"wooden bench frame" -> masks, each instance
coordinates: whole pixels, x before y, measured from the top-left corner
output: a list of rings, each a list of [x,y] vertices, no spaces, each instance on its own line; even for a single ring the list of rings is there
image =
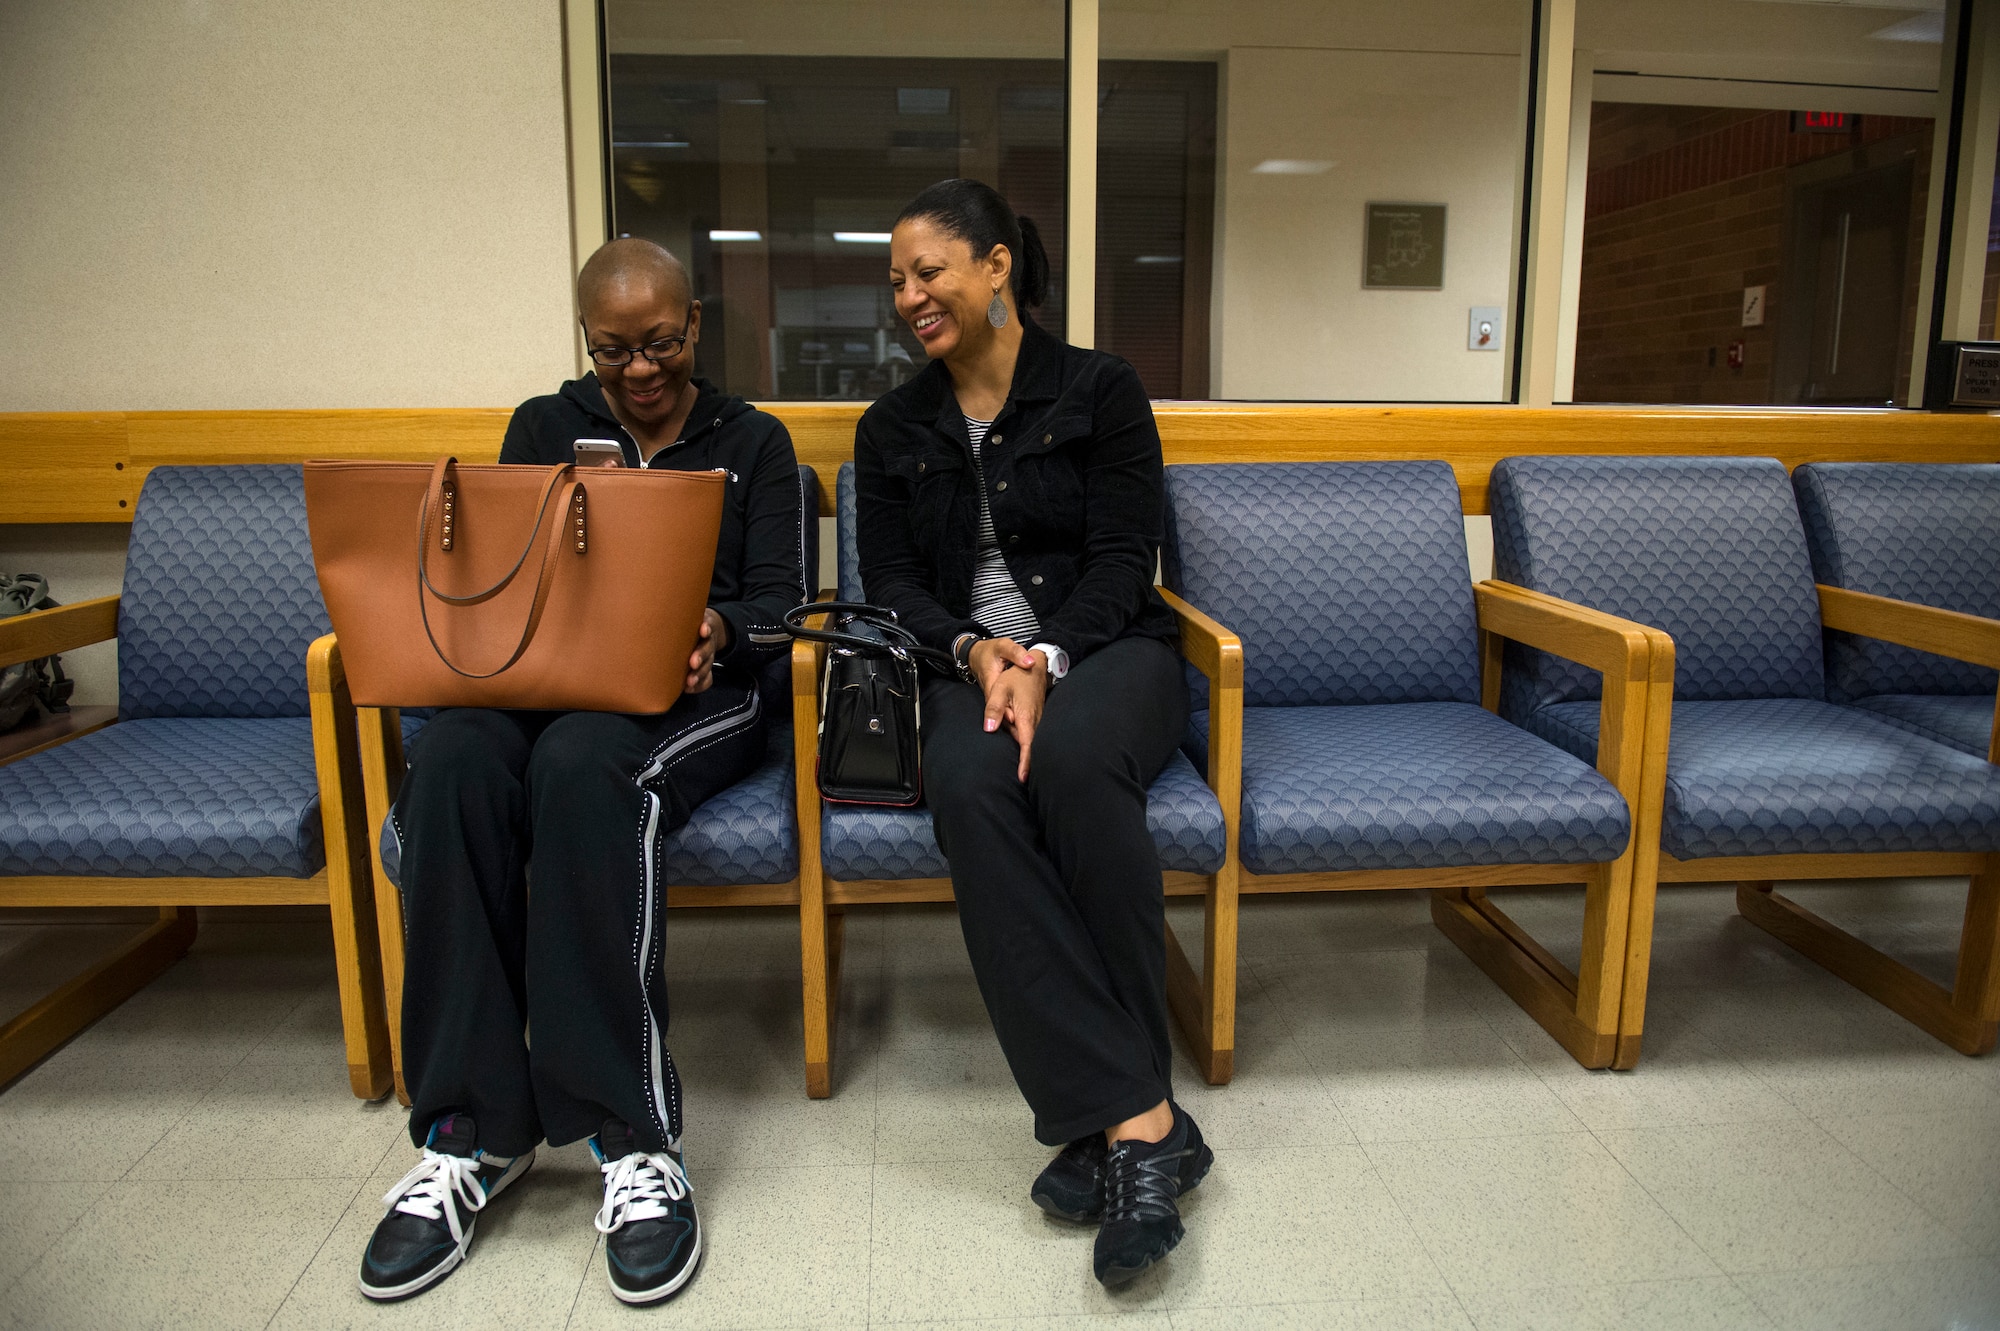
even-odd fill
[[[349,1080],[356,1097],[373,1100],[390,1087],[389,1032],[385,1017],[372,896],[352,815],[362,798],[354,711],[334,639],[329,635],[312,643],[306,663],[327,865],[312,877],[116,877],[41,875],[0,877],[0,906],[158,907],[158,921],[0,1027],[0,1087],[7,1084],[155,979],[183,956],[197,937],[197,906],[325,904],[330,907]],[[107,596],[0,621],[0,667],[116,638],[120,597]],[[19,760],[112,723],[104,708],[87,724],[69,727],[53,741],[20,748],[0,763]]]
[[[1446,459],[1457,472],[1465,514],[1485,514],[1491,465],[1509,454],[1774,455],[1790,468],[1809,461],[2000,462],[2000,421],[1981,415],[1884,410],[1709,407],[1333,405],[1165,402],[1155,406],[1166,462]],[[0,523],[128,522],[146,473],[154,465],[301,461],[313,457],[376,457],[430,460],[447,451],[469,460],[492,460],[511,412],[505,408],[0,414],[0,467],[12,482],[0,494]],[[1969,874],[1981,882],[1968,905],[1968,925],[2000,914],[1985,857],[1947,855],[1682,862],[1658,856],[1657,815],[1664,789],[1663,764],[1640,794],[1638,844],[1616,1066],[1629,1067],[1639,1054],[1652,921],[1645,881],[1747,881],[1746,914],[1789,940],[1805,939],[1837,974],[1861,973],[1891,1007],[1941,1013],[1940,988],[1870,951],[1864,957],[1761,888],[1775,876]],[[755,889],[672,889],[672,903],[793,905],[827,919],[828,940],[803,947],[808,990],[837,976],[839,917],[848,886],[831,885],[810,901],[802,880]],[[774,403],[767,407],[790,427],[799,460],[829,478],[850,454],[862,403]],[[1447,912],[1474,929],[1461,904],[1499,929],[1483,902],[1485,886],[1548,880],[1544,869],[1531,878],[1495,873],[1491,883],[1466,886]],[[386,811],[387,768],[400,773],[400,732],[378,743],[371,801]],[[1962,949],[1958,990],[1984,993],[1999,964]],[[1664,746],[1671,710],[1670,692],[1649,690],[1648,712]],[[1948,1006],[1983,1030],[1993,1021],[1992,999]],[[1223,1003],[1205,997],[1210,1066],[1220,1068],[1215,1026]],[[378,890],[374,901],[386,925],[395,910],[397,927],[382,934],[400,940],[399,898]],[[1172,982],[1177,1014],[1190,1012],[1191,965]],[[818,827],[800,827],[802,863],[817,863]],[[1205,891],[1198,883],[1169,881],[1170,894]],[[1562,972],[1542,962],[1538,969],[1564,989]],[[833,490],[822,486],[822,517],[832,514]],[[364,731],[382,732],[383,717],[363,718]],[[877,899],[897,899],[894,885],[876,885]],[[391,1011],[399,1006],[400,982],[391,985]],[[367,826],[381,825],[373,804]]]

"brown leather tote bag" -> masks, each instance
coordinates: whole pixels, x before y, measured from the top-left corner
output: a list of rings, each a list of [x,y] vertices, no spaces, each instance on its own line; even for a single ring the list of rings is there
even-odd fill
[[[304,481],[312,547],[327,611],[338,638],[353,699],[362,706],[460,706],[658,714],[677,702],[707,602],[724,500],[725,473],[459,464],[448,456],[435,464],[338,460],[305,462]]]

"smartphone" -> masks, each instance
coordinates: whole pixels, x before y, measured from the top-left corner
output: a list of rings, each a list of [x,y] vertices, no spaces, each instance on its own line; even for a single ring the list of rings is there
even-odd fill
[[[576,465],[582,467],[623,467],[627,464],[622,446],[616,441],[597,439],[577,439],[573,445]]]

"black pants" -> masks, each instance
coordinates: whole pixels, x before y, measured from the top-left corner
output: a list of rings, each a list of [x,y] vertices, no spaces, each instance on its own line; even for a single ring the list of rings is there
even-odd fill
[[[610,1116],[630,1123],[643,1150],[659,1150],[681,1134],[680,1087],[664,1038],[669,1013],[661,964],[666,886],[658,880],[662,842],[703,801],[749,774],[763,757],[763,716],[753,681],[720,669],[712,687],[659,716],[454,710],[443,712],[419,734],[396,809],[406,936],[402,1045],[413,1140],[421,1145],[434,1119],[453,1110],[473,1115],[483,1149],[515,1155],[545,1140],[558,1146],[594,1134]]]
[[[1170,1096],[1171,1051],[1165,991],[1164,886],[1146,816],[1148,788],[1186,733],[1189,700],[1178,656],[1169,646],[1131,637],[1088,656],[1052,689],[1032,747],[1029,780],[1017,781],[1019,748],[1007,729],[983,733],[983,697],[975,685],[932,679],[923,691],[924,779],[939,844],[949,860],[964,938],[990,1016],[1016,1081],[1034,1113],[1037,1138],[1060,1145],[1143,1113]]]

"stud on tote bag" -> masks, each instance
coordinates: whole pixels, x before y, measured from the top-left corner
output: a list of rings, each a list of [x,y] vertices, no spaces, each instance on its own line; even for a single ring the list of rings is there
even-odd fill
[[[725,473],[606,469],[505,465],[461,465],[448,456],[434,464],[375,461],[307,461],[304,482],[312,546],[321,587],[355,703],[365,706],[459,706],[658,714],[678,701],[705,609],[724,502]]]

